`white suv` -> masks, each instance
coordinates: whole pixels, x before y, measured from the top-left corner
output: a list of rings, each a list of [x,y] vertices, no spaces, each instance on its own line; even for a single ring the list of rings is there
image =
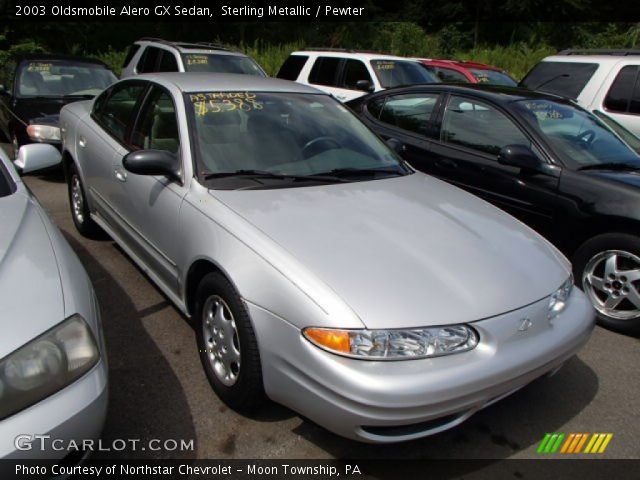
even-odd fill
[[[347,102],[368,93],[402,85],[433,83],[440,83],[438,78],[415,60],[402,57],[340,49],[310,49],[292,52],[278,72],[277,77],[313,86],[332,95],[342,102]]]
[[[588,111],[604,112],[636,135],[640,135],[640,50],[595,50],[566,50],[542,60],[525,76],[520,85],[527,88],[556,94],[571,98]]]
[[[172,42],[155,38],[143,38],[133,43],[130,48],[124,62],[121,78],[128,77],[143,73],[158,72],[202,72],[246,74],[264,77],[268,76],[263,69],[251,58],[244,54],[215,44],[201,43]]]

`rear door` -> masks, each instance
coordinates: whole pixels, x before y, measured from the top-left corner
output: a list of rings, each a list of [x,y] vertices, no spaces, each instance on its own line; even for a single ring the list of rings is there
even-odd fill
[[[106,221],[114,226],[118,226],[117,217],[112,200],[114,193],[114,184],[112,180],[114,173],[112,167],[115,154],[124,142],[131,122],[144,93],[148,87],[148,83],[140,80],[128,80],[115,85],[99,96],[94,103],[91,115],[85,122],[79,122],[75,138],[77,144],[75,148],[87,189],[95,209]]]

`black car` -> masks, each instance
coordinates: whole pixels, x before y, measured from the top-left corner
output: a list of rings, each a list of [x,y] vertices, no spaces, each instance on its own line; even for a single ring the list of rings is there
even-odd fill
[[[37,142],[44,142],[60,146],[60,131],[58,125],[58,118],[60,110],[64,105],[71,102],[94,97],[117,79],[114,73],[102,62],[85,58],[46,54],[29,54],[16,57],[12,63],[12,68],[4,67],[4,78],[0,79],[0,136],[0,140],[12,142],[15,153],[22,144]]]
[[[507,211],[546,237],[573,261],[575,281],[587,293],[598,313],[602,325],[627,333],[640,333],[640,156],[596,116],[561,97],[507,87],[441,85],[422,85],[388,90],[357,99],[349,104],[369,126],[391,145],[415,168],[461,187]]]

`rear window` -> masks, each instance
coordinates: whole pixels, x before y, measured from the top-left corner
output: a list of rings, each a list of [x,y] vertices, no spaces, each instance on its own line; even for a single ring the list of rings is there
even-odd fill
[[[439,83],[439,80],[429,71],[417,62],[385,59],[377,59],[370,62],[380,83],[385,88],[389,88],[406,85],[422,84]]]
[[[538,90],[567,97],[575,100],[580,94],[597,69],[599,64],[593,63],[561,62],[548,62],[544,61],[537,64],[526,76],[522,81],[520,85],[531,90]]]
[[[486,84],[506,86],[510,86],[514,87],[517,86],[517,82],[504,72],[488,69],[483,69],[473,68],[469,70],[479,84]]]
[[[243,74],[264,77],[265,73],[252,58],[242,55],[236,55],[209,53],[183,53],[182,56],[185,71],[190,72],[224,73]]]
[[[309,57],[301,55],[290,55],[285,61],[281,67],[277,74],[277,78],[294,81],[297,79],[301,71]]]
[[[127,66],[131,61],[137,52],[140,48],[140,45],[136,44],[132,44],[129,48],[126,56],[123,62],[122,66],[123,68]]]

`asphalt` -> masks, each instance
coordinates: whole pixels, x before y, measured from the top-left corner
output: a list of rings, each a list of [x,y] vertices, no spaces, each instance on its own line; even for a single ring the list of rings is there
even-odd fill
[[[640,458],[640,340],[614,333],[598,327],[586,347],[554,376],[540,379],[505,399],[479,412],[457,428],[425,439],[396,445],[369,445],[343,439],[304,419],[286,408],[272,404],[251,418],[235,413],[220,402],[210,388],[198,359],[194,332],[189,323],[112,240],[86,240],[75,230],[69,211],[66,183],[60,170],[40,175],[26,176],[24,180],[54,220],[82,261],[91,278],[99,299],[108,352],[110,376],[110,404],[103,439],[106,444],[115,439],[158,439],[195,440],[193,452],[143,451],[103,452],[96,456],[104,458],[316,458],[481,458],[492,459],[515,458],[540,458],[535,449],[547,432],[611,432],[614,436],[601,458]]]

